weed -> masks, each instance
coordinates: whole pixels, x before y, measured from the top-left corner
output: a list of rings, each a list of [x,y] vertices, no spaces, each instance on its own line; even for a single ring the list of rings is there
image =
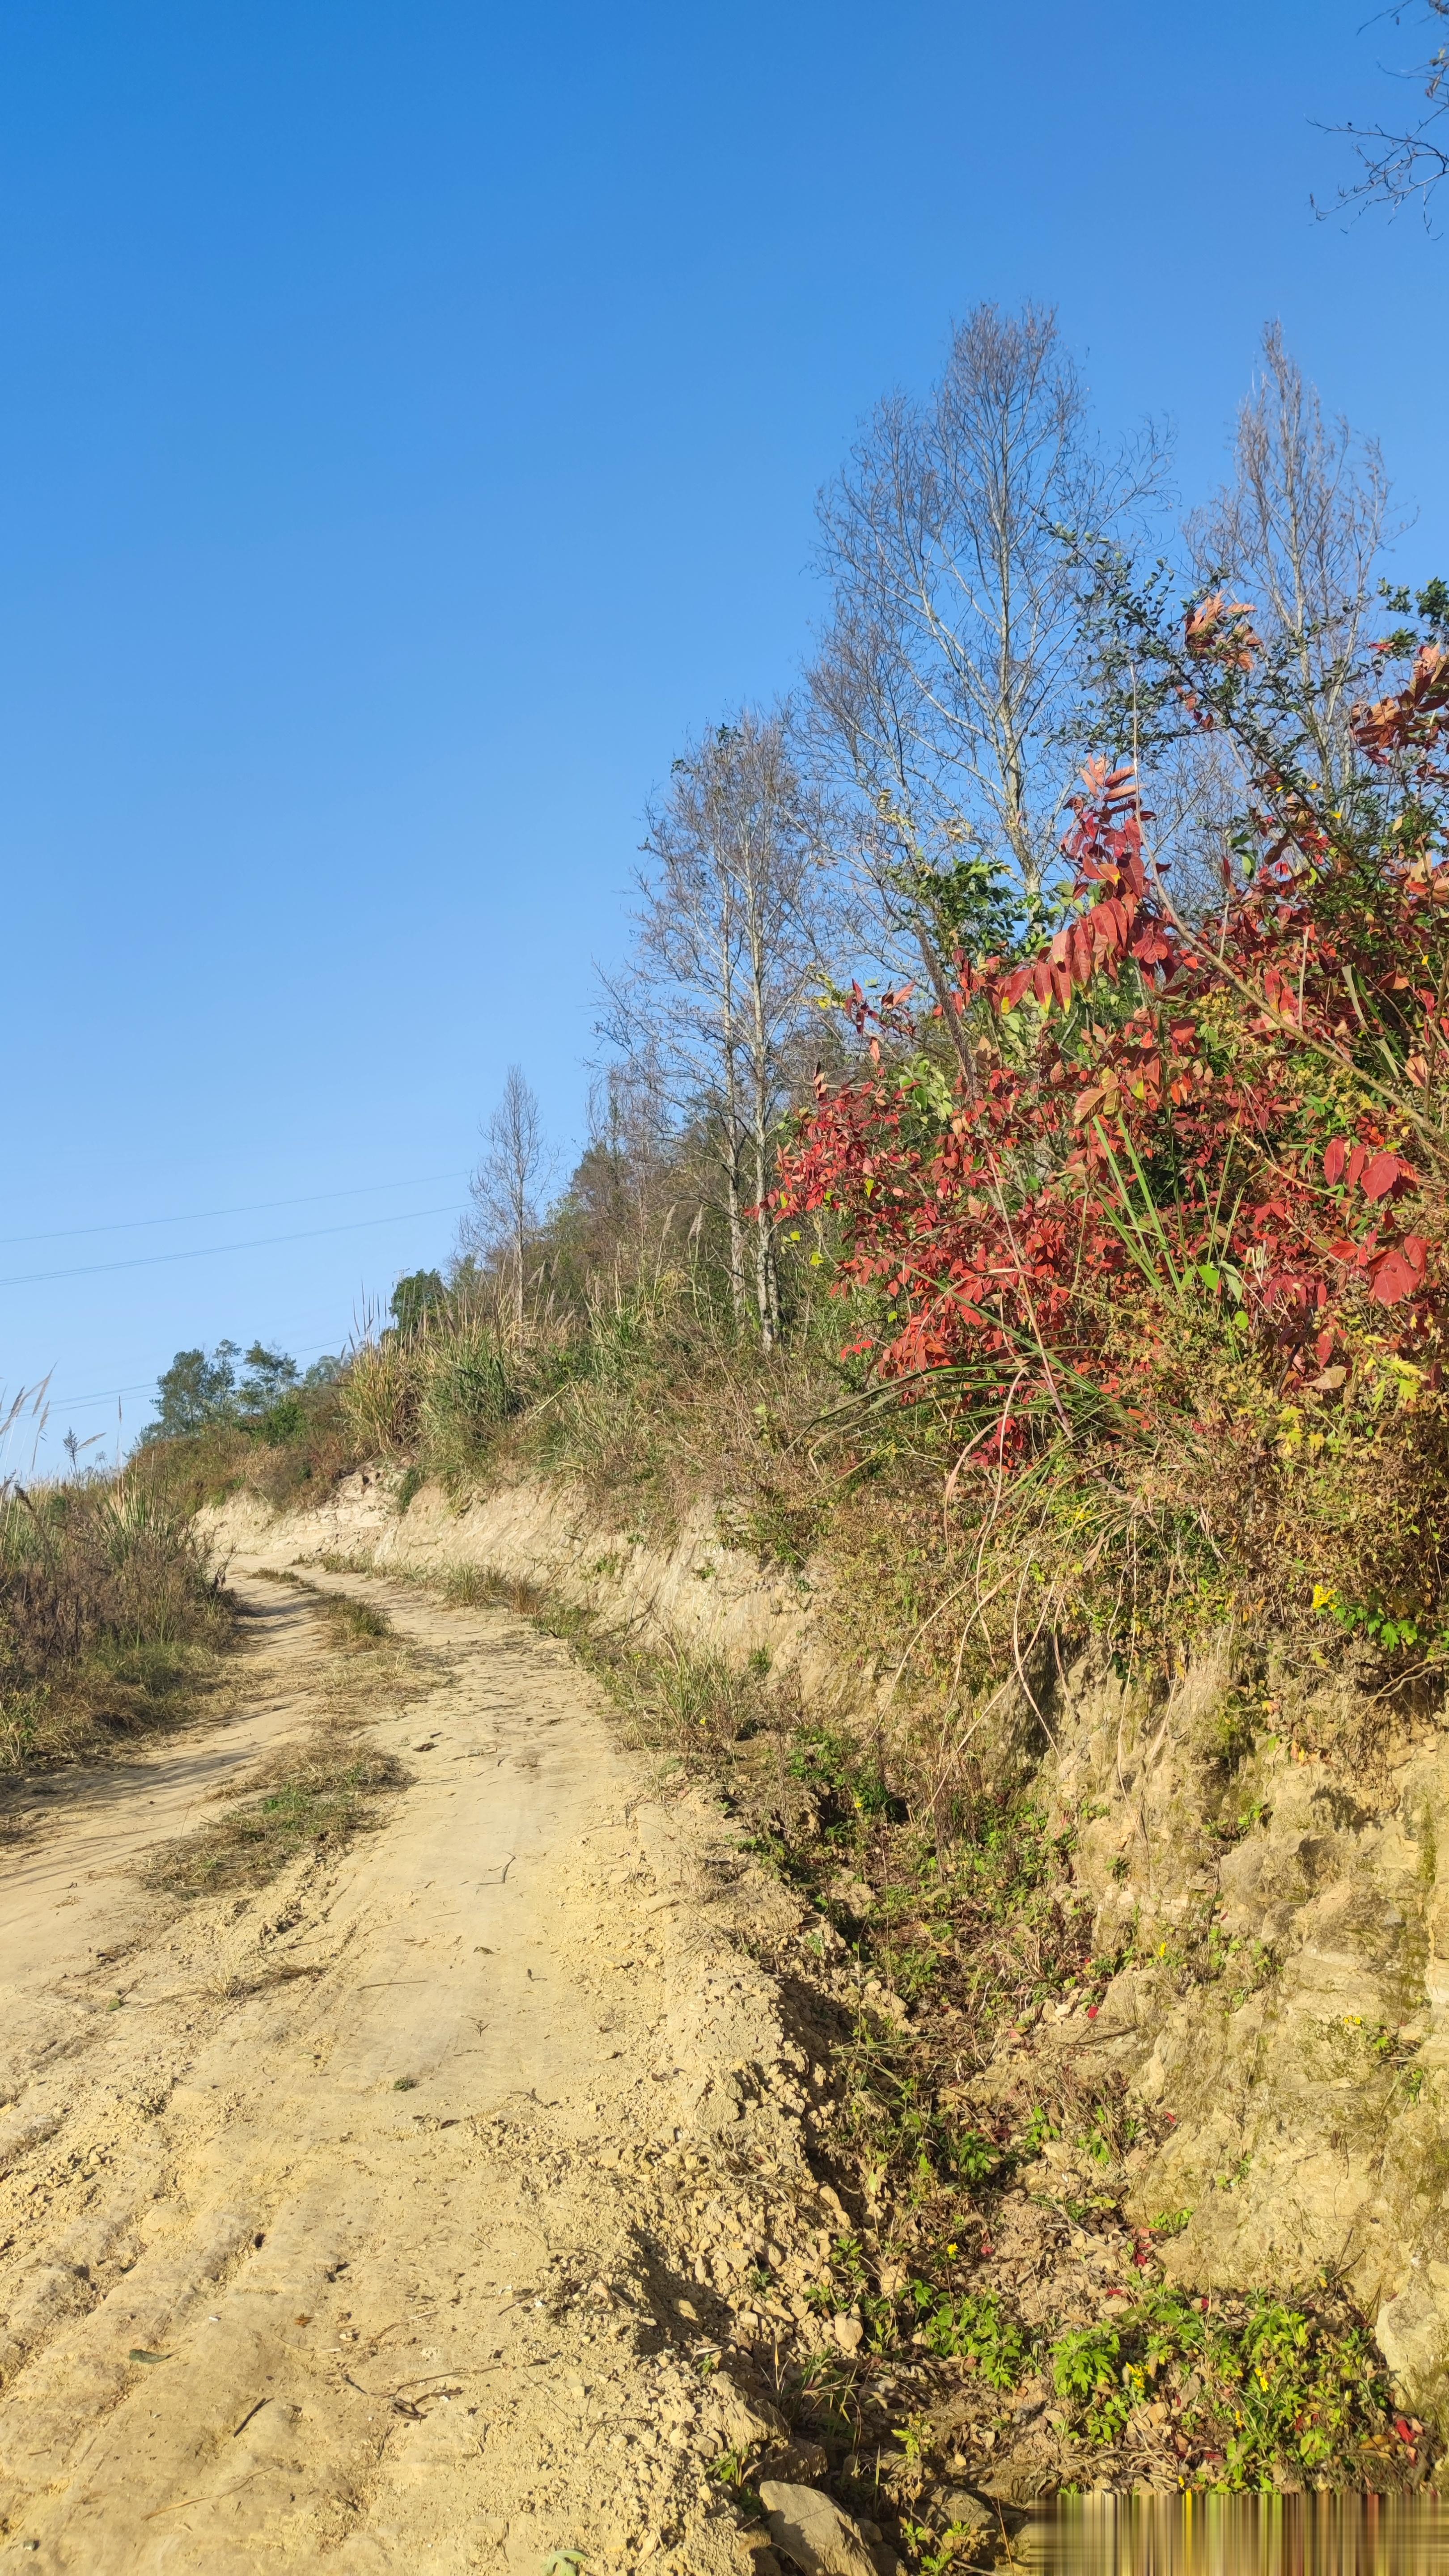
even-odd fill
[[[773,1563],[802,1573],[820,1534],[823,1513],[818,1498],[803,1502],[762,1485],[749,1504],[720,1514],[721,1534],[729,1545],[752,1549],[764,1568]]]
[[[789,1777],[804,1785],[814,1796],[817,1830],[835,1839],[854,1833],[857,1823],[883,1817],[900,1822],[907,1812],[902,1801],[890,1794],[878,1758],[866,1758],[857,1739],[816,1724],[798,1724],[785,1764]]]
[[[1345,2308],[1290,2304],[1269,2295],[1208,2301],[1163,2286],[1117,2318],[1059,2334],[1046,2355],[1053,2385],[1088,2441],[1109,2447],[1123,2439],[1138,2408],[1154,2396],[1173,2427],[1172,2440],[1196,2483],[1241,2488],[1271,2483],[1275,2469],[1311,2479],[1334,2467],[1341,2477],[1356,2447],[1379,2433],[1390,2405],[1387,2384],[1365,2331]]]
[[[758,2500],[749,2494],[746,2483],[751,2474],[756,2456],[756,2446],[727,2449],[711,2463],[711,2474],[726,2488],[735,2504],[749,2509],[756,2518],[761,2514]]]
[[[1028,2349],[1021,2325],[1005,2311],[999,2298],[990,2294],[969,2294],[953,2299],[920,2282],[912,2283],[912,2295],[922,2316],[922,2330],[927,2347],[940,2357],[962,2359],[992,2388],[1003,2392],[1016,2386],[1028,2367]]]
[[[318,1586],[292,1569],[256,1568],[256,1573],[266,1580],[289,1586],[309,1595],[336,1642],[345,1649],[359,1649],[397,1641],[393,1623],[385,1611],[362,1598]],[[339,1560],[318,1560],[328,1571],[340,1566]],[[345,1571],[360,1570],[349,1560]]]
[[[894,2428],[906,2461],[913,2467],[929,2454],[935,2439],[935,2428],[929,2416],[922,2412],[910,2414],[904,2423]]]
[[[979,2533],[968,2525],[952,2523],[942,2535],[936,2536],[926,2527],[906,2517],[902,2523],[903,2536],[916,2554],[916,2562],[922,2576],[950,2576],[950,2572],[961,2567],[965,2552],[975,2556],[979,2547]]]
[[[305,1851],[338,1855],[355,1835],[383,1821],[378,1801],[383,1793],[409,1786],[410,1776],[393,1756],[361,1746],[352,1730],[322,1729],[310,1743],[283,1748],[236,1790],[227,1792],[227,1812],[195,1833],[160,1848],[143,1872],[146,1884],[187,1898],[265,1885]]]
[[[346,1649],[357,1650],[395,1641],[396,1632],[387,1613],[366,1600],[338,1592],[318,1593],[318,1605],[337,1642]]]

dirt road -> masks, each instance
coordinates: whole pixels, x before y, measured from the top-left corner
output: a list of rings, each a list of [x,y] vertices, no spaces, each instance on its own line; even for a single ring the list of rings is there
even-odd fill
[[[659,1794],[647,1766],[619,1749],[590,1686],[565,1651],[504,1611],[446,1610],[412,1589],[348,1577],[340,1587],[385,1605],[410,1651],[407,1685],[368,1711],[371,1739],[412,1774],[372,1830],[333,1860],[310,1853],[259,1893],[181,1899],[144,1890],[137,1858],[217,1812],[210,1795],[257,1752],[307,1728],[332,1665],[315,1602],[233,1566],[254,1629],[242,1711],[115,1772],[58,1784],[0,1858],[0,2558],[51,2571],[242,2570],[542,2569],[551,2552],[711,2576],[748,2566],[713,2462],[757,2432],[702,2321],[703,2242],[725,2284],[766,2241],[837,2223],[805,2167],[776,1989],[730,1935],[741,1916],[787,1915],[708,1809]]]

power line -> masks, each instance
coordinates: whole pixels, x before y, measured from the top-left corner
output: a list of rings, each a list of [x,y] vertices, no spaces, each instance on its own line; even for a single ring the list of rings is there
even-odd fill
[[[350,1222],[342,1225],[211,1247],[192,1247],[156,1255],[135,1257],[0,1279],[0,1289],[67,1279],[272,1246],[325,1237],[395,1223],[417,1222],[437,1214],[456,1215],[462,1212],[452,1205]]]
[[[341,1198],[395,1189],[409,1189],[445,1185],[469,1175],[457,1172],[446,1175],[364,1185],[354,1188],[268,1202],[252,1203],[170,1217],[115,1221],[105,1224],[0,1238],[0,1248],[47,1240],[61,1240],[108,1232],[137,1230],[225,1218],[233,1214],[265,1212],[280,1208],[318,1204]]]

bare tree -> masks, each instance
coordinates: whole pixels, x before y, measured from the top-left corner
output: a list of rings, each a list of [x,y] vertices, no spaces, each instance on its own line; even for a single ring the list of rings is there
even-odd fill
[[[1337,206],[1386,207],[1391,214],[1417,199],[1426,224],[1430,223],[1430,202],[1437,186],[1449,173],[1449,132],[1434,133],[1449,110],[1449,43],[1439,42],[1425,60],[1395,75],[1420,87],[1428,112],[1409,124],[1357,126],[1350,122],[1337,130],[1353,140],[1361,170],[1358,178],[1338,189]],[[1424,27],[1440,32],[1449,20],[1449,0],[1417,0],[1412,12],[1407,4],[1379,12],[1398,28],[1412,13]]]
[[[1085,392],[1049,310],[1029,304],[1016,316],[982,304],[955,330],[942,379],[923,404],[897,392],[877,408],[841,477],[821,498],[821,565],[834,586],[833,617],[811,676],[811,736],[831,775],[854,796],[859,854],[887,935],[914,948],[944,1002],[953,949],[999,933],[1004,916],[1036,913],[1053,870],[1066,793],[1079,756],[1095,747],[1082,588],[1063,529],[1108,542],[1135,527],[1160,478],[1163,455],[1152,433],[1108,459],[1091,438]]]
[[[1350,731],[1351,704],[1364,687],[1368,622],[1385,614],[1377,572],[1384,549],[1400,529],[1389,523],[1390,489],[1377,443],[1325,415],[1319,396],[1285,346],[1277,322],[1263,331],[1261,361],[1237,413],[1228,480],[1185,524],[1187,582],[1200,590],[1228,589],[1252,607],[1252,621],[1282,723],[1296,734],[1302,761],[1338,803],[1362,772]],[[1222,906],[1225,862],[1232,873],[1243,836],[1247,768],[1228,728],[1197,729],[1173,686],[1167,708],[1149,712],[1150,684],[1139,707],[1137,666],[1130,655],[1117,673],[1119,695],[1130,674],[1132,750],[1145,767],[1158,861],[1173,865],[1174,902],[1184,916],[1201,921]],[[1178,582],[1161,566],[1163,604]]]
[[[553,1247],[566,1274],[577,1261],[590,1268],[600,1267],[628,1252],[638,1257],[662,1220],[690,1193],[691,1174],[681,1166],[664,1074],[645,1038],[629,1054],[599,1067],[589,1090],[587,1142],[549,1225]]]
[[[497,1261],[508,1277],[516,1327],[521,1335],[524,1326],[527,1246],[541,1219],[541,1196],[552,1170],[552,1158],[544,1139],[538,1100],[519,1065],[508,1067],[502,1098],[483,1131],[485,1151],[470,1184],[474,1212],[464,1221],[460,1247],[464,1253]]]
[[[1375,569],[1388,536],[1389,486],[1377,441],[1358,437],[1344,420],[1326,421],[1319,396],[1285,346],[1276,321],[1263,330],[1262,365],[1238,413],[1231,481],[1187,525],[1197,575],[1205,582],[1227,577],[1253,601],[1256,627],[1269,647],[1281,647],[1296,676],[1300,713],[1328,785],[1342,787],[1353,759],[1347,717]]]
[[[819,808],[801,783],[783,714],[746,711],[693,743],[674,765],[669,790],[650,810],[631,962],[620,976],[605,979],[606,1009],[601,1031],[635,1063],[645,1061],[679,1128],[701,1125],[720,1180],[733,1302],[739,1319],[752,1311],[766,1347],[779,1335],[780,1305],[773,1221],[768,1207],[774,1136],[798,1066],[798,1041],[810,1000],[830,962],[842,912]]]

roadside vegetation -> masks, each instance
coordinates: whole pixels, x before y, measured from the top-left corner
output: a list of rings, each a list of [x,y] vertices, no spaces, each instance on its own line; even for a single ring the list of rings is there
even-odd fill
[[[143,1479],[129,1475],[11,1488],[0,1501],[0,1773],[106,1758],[140,1735],[190,1716],[219,1685],[233,1631],[233,1607],[208,1565],[186,1511]]]
[[[457,1259],[401,1281],[385,1328],[305,1381],[282,1353],[179,1354],[138,1472],[179,1503],[248,1483],[282,1503],[377,1457],[462,1492],[526,1469],[580,1480],[629,1527],[664,1533],[704,1501],[727,1539],[795,1569],[819,1552],[848,1586],[856,1658],[904,1660],[905,1687],[971,1705],[1005,1680],[1034,1699],[1053,1656],[1086,1642],[1150,1675],[1232,1620],[1251,1654],[1355,1659],[1384,1682],[1437,1690],[1446,1626],[1445,1184],[1449,1174],[1449,869],[1445,857],[1449,591],[1384,584],[1389,491],[1376,448],[1326,420],[1274,331],[1241,418],[1234,480],[1189,521],[1173,570],[1143,554],[1166,463],[1149,438],[1107,456],[1049,316],[981,310],[961,326],[933,398],[883,405],[822,510],[833,617],[799,703],[737,716],[687,745],[650,815],[630,959],[602,994],[608,1055],[587,1152],[554,1198],[536,1100],[516,1067],[489,1127]],[[1001,455],[1011,503],[986,593],[958,579],[995,507]]]
[[[1391,502],[1378,450],[1324,416],[1274,331],[1241,416],[1231,481],[1168,540],[1154,440],[1106,452],[1049,315],[981,310],[961,325],[931,398],[882,404],[822,509],[831,616],[797,702],[738,713],[686,745],[650,818],[629,965],[606,986],[591,1143],[558,1195],[532,1091],[516,1067],[485,1136],[470,1219],[451,1267],[401,1280],[386,1324],[325,1381],[163,1429],[134,1471],[165,1510],[251,1484],[278,1503],[321,1493],[352,1465],[393,1461],[402,1511],[429,1478],[461,1497],[527,1472],[582,1484],[622,1532],[668,1536],[703,1505],[721,1539],[806,1579],[823,1568],[842,1680],[861,1699],[890,1675],[890,1716],[866,1738],[824,1722],[758,1670],[634,1652],[572,1628],[647,1742],[711,1774],[858,1973],[830,2147],[854,2177],[871,2235],[839,2249],[837,2290],[865,2359],[802,2360],[791,2400],[845,2456],[922,2388],[916,2447],[939,2441],[945,2392],[1005,2448],[1016,2394],[1054,2429],[1058,2475],[1230,2485],[1412,2482],[1426,2467],[1422,2428],[1395,2418],[1365,2333],[1332,2284],[1203,2306],[1174,2287],[1153,2251],[1184,2214],[1134,2232],[1122,2216],[1142,2121],[1108,2085],[1009,2099],[979,2085],[1000,2038],[1067,2000],[1089,2010],[1128,1957],[1096,1958],[1071,1846],[1031,1795],[1060,1673],[1082,1651],[1159,1697],[1196,1647],[1231,1636],[1234,1685],[1261,1702],[1269,1673],[1347,1677],[1365,1730],[1439,1708],[1449,1644],[1449,1205],[1449,589],[1384,579]],[[1074,2313],[1030,2307],[1020,2282],[1062,2273],[1068,2249],[1084,2268]],[[1258,1973],[1205,1939],[1173,1966],[1187,1980]]]
[[[1013,2495],[1087,2486],[1402,2493],[1422,2485],[1439,2451],[1432,2432],[1397,2406],[1364,2317],[1327,2273],[1288,2287],[1206,2295],[1181,2285],[1160,2259],[1192,2213],[1163,2209],[1148,2225],[1126,2214],[1134,2182],[1170,2124],[1132,2101],[1121,2078],[1057,2050],[1036,2057],[1029,2035],[1054,2010],[1092,2015],[1132,1948],[1096,1955],[1090,1906],[1072,1879],[1073,1832],[1054,1829],[1031,1793],[982,1790],[943,1834],[910,1761],[849,1727],[827,1727],[766,1666],[638,1644],[518,1579],[463,1563],[415,1578],[459,1606],[502,1606],[566,1642],[615,1701],[627,1738],[678,1780],[707,1782],[740,1827],[743,1844],[806,1906],[806,1975],[795,1944],[761,1954],[793,1999],[793,2037],[816,2072],[799,2096],[816,2170],[839,2188],[841,2225],[800,2277],[765,2262],[744,2287],[744,2361],[843,2503],[889,2530],[922,2569],[964,2565],[993,2543],[960,2479],[989,2465]],[[1186,1944],[1169,1969],[1180,1988],[1251,1989],[1266,1964],[1210,1939]],[[719,2464],[745,2518],[755,2510],[747,2455]],[[1018,2042],[1016,2079],[1003,2088],[991,2061],[1005,2036]]]

